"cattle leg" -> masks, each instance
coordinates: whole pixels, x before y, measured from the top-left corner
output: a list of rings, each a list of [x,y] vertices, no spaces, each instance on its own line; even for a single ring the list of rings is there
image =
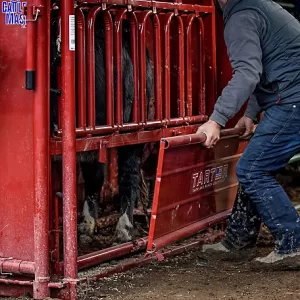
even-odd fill
[[[120,206],[121,216],[118,222],[116,229],[116,240],[121,243],[129,241],[133,239],[133,211],[136,204],[140,196],[140,186],[141,174],[140,172],[141,158],[143,146],[141,145],[136,145],[132,146],[120,147],[118,151],[119,161],[119,188]]]
[[[82,213],[83,217],[83,221],[78,225],[78,229],[79,233],[89,235],[93,235],[95,230],[96,220],[98,217],[98,207],[100,200],[100,192],[102,188],[104,181],[104,172],[105,164],[101,163],[97,161],[91,162],[82,162],[81,165],[83,176],[85,183],[85,200]]]

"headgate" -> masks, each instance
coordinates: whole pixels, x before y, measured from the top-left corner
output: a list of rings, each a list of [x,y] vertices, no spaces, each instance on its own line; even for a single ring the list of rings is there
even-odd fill
[[[216,18],[212,0],[191,0],[170,2],[139,0],[79,1],[63,0],[49,3],[43,0],[31,0],[23,4],[27,20],[26,24],[7,24],[11,12],[14,16],[23,16],[20,11],[0,13],[0,67],[1,107],[0,128],[4,142],[1,148],[2,165],[0,175],[1,202],[0,221],[1,236],[0,241],[0,294],[17,296],[27,291],[37,299],[58,295],[66,299],[76,299],[76,287],[80,277],[79,271],[108,260],[138,251],[147,251],[148,255],[144,262],[154,259],[151,253],[179,239],[187,237],[226,218],[236,189],[234,170],[236,161],[246,144],[237,140],[237,130],[224,131],[222,140],[214,150],[205,150],[199,145],[204,137],[193,135],[199,124],[205,121],[211,112],[217,95],[231,76],[222,36],[222,21]],[[160,142],[154,201],[152,211],[149,235],[130,242],[78,256],[77,225],[77,214],[82,210],[78,191],[76,154],[80,152],[99,151],[99,161],[108,163],[104,196],[109,199],[118,192],[117,182],[118,170],[116,148],[120,146]],[[95,31],[99,28],[97,24],[102,24],[105,46],[105,124],[97,124],[97,115],[95,67]],[[122,30],[125,21],[129,24],[130,54],[132,64],[134,92],[131,116],[129,122],[123,122],[124,104],[122,87],[125,76],[122,70]],[[152,63],[153,81],[153,95],[147,107],[147,50]],[[57,125],[50,133],[51,98],[53,94],[58,98]],[[61,65],[53,69],[50,53],[53,34],[57,48],[61,55]],[[102,276],[141,264],[140,260],[96,276]],[[62,155],[62,176],[53,166],[53,158]],[[52,86],[51,72],[57,73],[56,88]],[[55,193],[62,187],[62,201]],[[58,27],[51,26],[56,20]]]

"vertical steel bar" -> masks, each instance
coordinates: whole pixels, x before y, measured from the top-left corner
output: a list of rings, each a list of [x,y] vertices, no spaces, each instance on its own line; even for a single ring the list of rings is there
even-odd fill
[[[116,80],[116,122],[119,126],[123,124],[123,87],[122,56],[122,37],[123,39],[122,30],[122,21],[125,14],[127,10],[128,9],[124,8],[118,11],[115,18],[114,27],[114,47],[116,74],[117,79]]]
[[[85,25],[85,17],[82,8],[76,9],[76,34],[77,44],[79,49],[76,53],[77,69],[77,80],[78,80],[77,84],[78,106],[78,127],[84,130],[86,129],[86,51],[85,34],[86,30]]]
[[[28,22],[27,25],[27,35],[26,40],[27,38],[26,47],[26,85],[25,85],[27,90],[34,90],[35,88],[35,82],[36,60],[36,54],[35,50],[36,44],[36,31],[35,22]],[[33,19],[33,6],[28,6],[27,11],[27,19]]]
[[[62,50],[62,116],[62,143],[63,165],[63,227],[64,249],[64,280],[68,283],[69,289],[69,299],[76,300],[76,289],[78,273],[77,262],[77,217],[76,184],[76,156],[75,123],[75,40],[75,21],[74,2],[70,0],[62,0],[61,3]]]
[[[217,98],[217,75],[216,48],[216,14],[215,7],[213,1],[214,0],[211,0],[211,4],[213,8],[212,11],[211,19],[212,29],[212,53],[212,86],[214,94],[214,102],[216,102]]]
[[[154,64],[155,74],[155,110],[156,120],[162,120],[162,100],[161,71],[161,42],[160,37],[161,33],[160,20],[156,13],[154,16],[154,54],[155,60]]]
[[[152,11],[145,11],[140,13],[139,18],[139,46],[140,72],[140,92],[141,114],[141,122],[146,123],[146,109],[147,111],[145,97],[146,99],[146,22],[149,15],[152,14]]]
[[[37,20],[37,43],[36,49],[37,53],[36,58],[39,63],[37,64],[36,89],[34,93],[33,112],[33,150],[34,184],[34,247],[35,277],[33,287],[33,294],[35,299],[42,299],[49,296],[49,290],[48,286],[49,280],[49,261],[48,257],[49,249],[49,241],[48,237],[49,227],[49,170],[49,138],[50,134],[49,121],[49,91],[50,87],[49,72],[50,68],[49,61],[49,55],[50,19],[50,11],[44,0],[38,0],[33,4],[41,10],[43,10],[43,14]]]
[[[200,86],[199,89],[200,89],[198,105],[198,113],[204,115],[206,115],[206,100],[205,91],[206,93],[205,85],[206,87],[205,78],[205,71],[206,73],[205,62],[206,62],[205,57],[204,40],[205,36],[204,25],[203,21],[201,17],[198,17],[197,19],[199,23],[200,28],[199,35],[199,43],[200,51],[199,55],[200,59],[200,65],[199,67],[201,71],[200,70],[199,82]]]
[[[95,128],[95,122],[96,118],[95,113],[95,42],[94,33],[95,21],[97,14],[103,9],[100,7],[94,7],[89,11],[87,19],[87,25],[88,23],[87,32],[87,86],[88,90],[87,95],[88,95],[87,100],[87,108],[88,112],[87,121],[87,126]]]
[[[164,53],[164,116],[166,119],[170,119],[170,114],[171,116],[170,109],[170,27],[171,21],[174,15],[174,13],[167,13],[166,16],[164,27],[164,44],[165,48]]]
[[[138,101],[139,95],[139,74],[138,47],[138,30],[137,32],[138,25],[138,21],[135,13],[131,11],[130,16],[130,24],[131,24],[130,28],[131,32],[130,31],[131,37],[131,52],[133,64],[134,89],[134,94],[133,111],[132,116],[133,114],[132,122],[137,123],[139,122],[139,105]]]
[[[178,24],[178,39],[179,37],[178,44],[178,117],[184,117],[185,115],[185,78],[184,57],[184,27],[182,19],[179,15],[176,17]]]
[[[187,20],[186,33],[186,95],[187,103],[186,108],[187,112],[187,116],[192,116],[192,95],[193,97],[192,88],[192,79],[193,81],[192,74],[192,27],[195,16],[194,14],[188,16]],[[198,89],[202,89],[201,85]]]
[[[113,77],[113,24],[111,15],[109,11],[105,10],[103,13],[105,28],[105,65],[106,87],[106,124],[112,126],[114,125],[114,95],[113,88],[114,84]]]
[[[160,187],[162,174],[163,164],[164,154],[166,143],[163,141],[160,142],[160,147],[159,151],[156,176],[156,182],[154,192],[153,202],[151,216],[149,232],[148,239],[147,247],[147,251],[152,251],[153,241],[155,238],[155,231],[156,221],[158,206]]]

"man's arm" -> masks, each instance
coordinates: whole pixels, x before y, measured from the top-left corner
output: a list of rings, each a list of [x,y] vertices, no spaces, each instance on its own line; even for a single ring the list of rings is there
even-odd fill
[[[260,106],[258,104],[255,95],[252,94],[249,99],[247,107],[245,111],[244,115],[254,121],[258,120],[257,119],[258,114],[262,111]]]
[[[228,52],[228,54],[234,74],[231,80],[223,90],[221,95],[214,106],[214,111],[211,116],[210,119],[222,126],[225,126],[228,120],[235,116],[254,91],[257,85],[260,81],[260,77],[262,73],[262,51],[260,43],[260,32],[264,25],[265,28],[264,20],[256,11],[246,10],[234,14],[228,22],[225,28],[224,36]],[[250,103],[250,110],[252,113],[251,105]]]

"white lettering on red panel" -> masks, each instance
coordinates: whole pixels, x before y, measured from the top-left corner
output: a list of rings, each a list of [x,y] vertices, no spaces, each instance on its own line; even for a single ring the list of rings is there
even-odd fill
[[[219,183],[224,182],[228,175],[228,164],[224,164],[226,165],[222,165],[201,170],[192,174],[191,183],[191,192],[194,193],[206,188],[210,187]]]

